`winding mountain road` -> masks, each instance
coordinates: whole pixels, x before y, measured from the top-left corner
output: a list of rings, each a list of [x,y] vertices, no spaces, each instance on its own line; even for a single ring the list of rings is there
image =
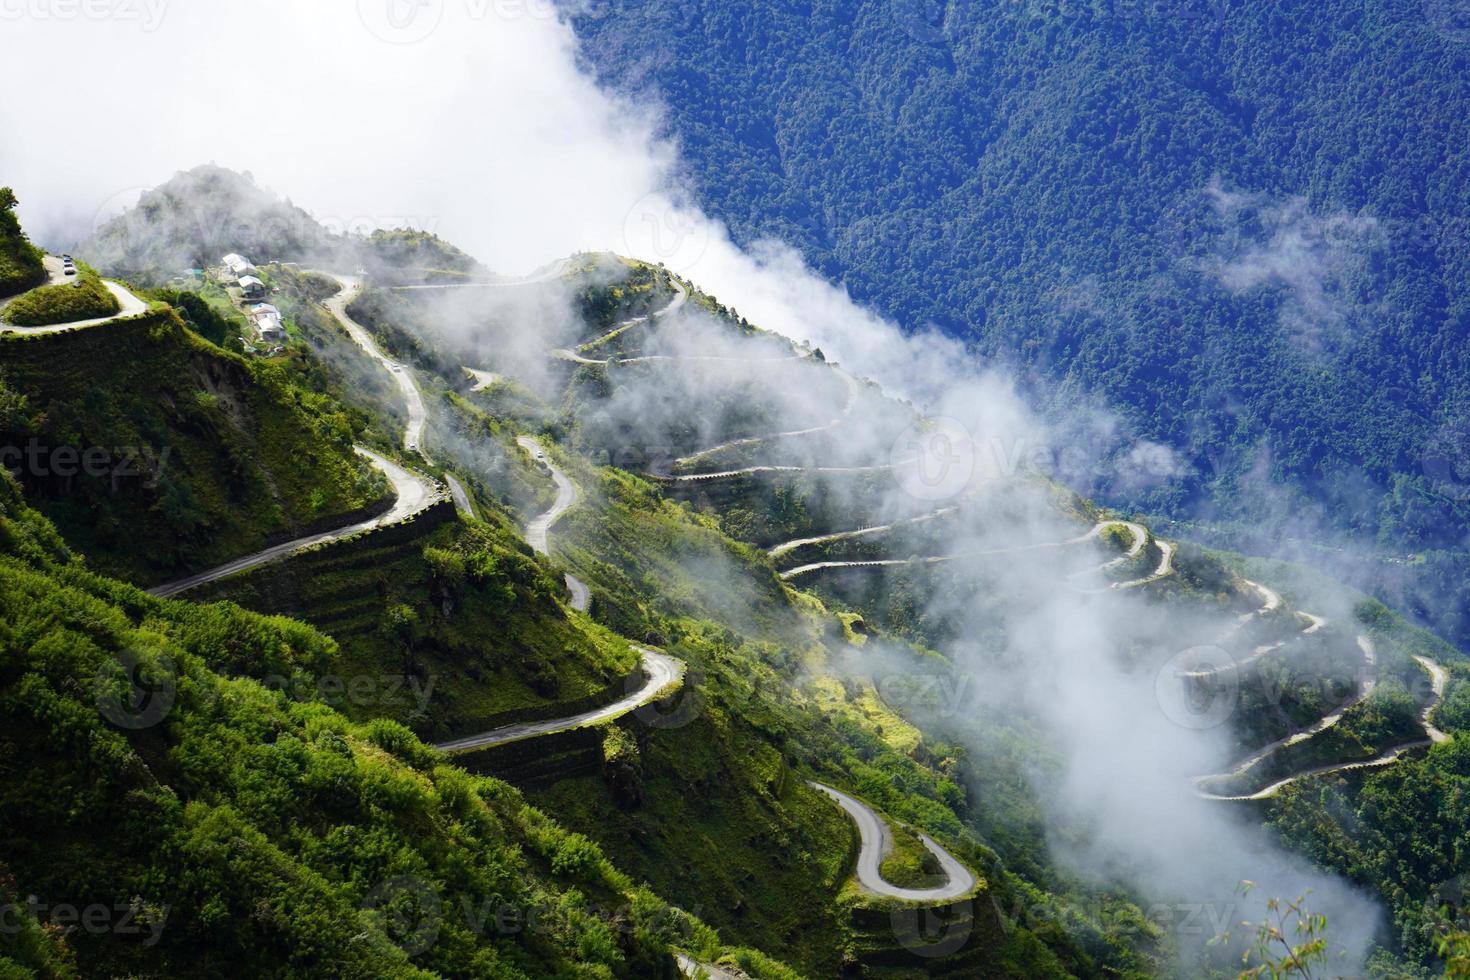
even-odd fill
[[[446,472],[445,481],[458,510],[462,513],[474,518],[476,515],[471,498],[465,488],[455,476]]]
[[[337,529],[303,537],[277,545],[182,579],[148,589],[148,593],[161,597],[170,597],[198,586],[284,558],[301,549],[352,536],[371,529],[403,521],[422,511],[440,498],[441,491],[426,479],[411,472],[383,456],[363,447],[355,447],[356,451],[366,458],[388,478],[396,494],[396,499],[392,507],[382,515]]]
[[[894,846],[890,828],[886,820],[865,803],[835,788],[813,781],[808,781],[811,786],[829,797],[848,813],[859,829],[860,848],[856,871],[858,881],[864,889],[876,895],[907,901],[935,903],[954,900],[970,893],[979,883],[975,875],[929,836],[919,831],[915,831],[924,845],[938,861],[947,878],[944,885],[926,889],[901,888],[888,883],[881,875],[881,863],[891,852]]]
[[[778,432],[765,435],[734,439],[674,460],[673,465],[685,465],[725,450],[743,446],[759,445],[783,439],[807,436],[831,430],[844,423],[851,415],[855,407],[860,388],[858,380],[840,368],[832,367],[846,386],[846,397],[840,414],[820,425],[801,429]]]
[[[396,381],[404,397],[408,414],[408,421],[405,429],[404,446],[408,451],[420,453],[425,459],[429,458],[422,448],[427,419],[427,409],[419,389],[408,369],[385,355],[378,347],[368,330],[352,318],[347,311],[347,306],[362,290],[362,281],[357,277],[326,272],[322,273],[336,280],[341,288],[337,294],[327,300],[324,305],[342,324],[352,338],[368,355],[382,364]]]
[[[475,382],[470,391],[475,392],[482,391],[502,381],[502,376],[496,373],[472,368],[465,367],[464,370]]]
[[[42,335],[103,325],[146,312],[151,307],[148,302],[138,297],[121,284],[110,280],[101,280],[104,286],[119,302],[119,311],[108,316],[30,327],[0,321],[0,332],[12,332],[24,335]],[[52,256],[46,256],[47,270],[50,280],[46,285],[69,285],[71,281],[60,272],[60,262]],[[22,293],[0,302],[0,309],[19,296],[26,294]]]
[[[1312,776],[1382,767],[1395,763],[1410,751],[1448,740],[1449,736],[1432,725],[1429,718],[1441,701],[1449,678],[1448,671],[1427,658],[1417,655],[1413,657],[1430,676],[1432,695],[1421,712],[1421,721],[1427,737],[1399,744],[1389,748],[1373,759],[1316,766],[1282,778],[1253,793],[1231,795],[1211,793],[1202,788],[1209,782],[1241,776],[1279,749],[1301,742],[1337,725],[1349,709],[1364,702],[1376,688],[1376,649],[1370,636],[1360,635],[1357,642],[1364,655],[1368,670],[1361,682],[1358,694],[1331,713],[1310,726],[1267,745],[1236,765],[1228,773],[1199,777],[1194,780],[1199,797],[1207,800],[1227,802],[1261,801],[1277,796],[1285,787]]]
[[[672,279],[671,282],[676,294],[666,306],[650,314],[632,318],[621,322],[608,332],[592,340],[580,345],[575,349],[577,353],[582,353],[596,348],[605,344],[631,329],[640,325],[665,318],[679,311],[688,300],[688,291],[686,286],[677,279]]]
[[[1141,525],[1126,521],[1105,521],[1097,524],[1085,534],[1059,542],[1048,542],[909,559],[884,559],[818,562],[796,567],[780,573],[779,577],[785,582],[818,571],[830,569],[894,567],[912,564],[934,565],[983,557],[996,557],[1036,551],[1069,548],[1097,538],[1109,527],[1120,527],[1129,531],[1135,542],[1125,554],[1094,569],[1085,570],[1087,574],[1108,570],[1139,554],[1148,540],[1148,530]],[[945,512],[941,511],[923,517],[876,528],[867,528],[814,539],[800,539],[776,547],[788,550],[804,544],[876,533],[919,520],[931,520]],[[1144,585],[1171,574],[1173,549],[1171,545],[1157,570],[1147,578],[1125,583],[1116,583],[1110,588],[1122,588]],[[1159,542],[1162,551],[1166,543]]]
[[[889,532],[898,527],[928,522],[953,513],[957,513],[959,508],[954,506],[939,509],[927,514],[895,521],[889,524],[870,526],[858,529],[805,538],[796,539],[774,546],[766,552],[768,556],[774,558],[806,546],[852,539]]]
[[[641,654],[645,680],[638,690],[608,705],[560,719],[508,725],[479,734],[433,746],[441,752],[454,753],[480,749],[539,736],[597,724],[616,718],[658,699],[664,690],[683,677],[685,664],[657,651],[641,647],[633,647]]]
[[[539,553],[549,555],[549,534],[551,527],[578,501],[578,493],[574,484],[558,467],[551,463],[540,443],[534,437],[522,436],[517,439],[518,445],[549,470],[557,491],[553,503],[548,510],[529,521],[524,529],[524,536],[533,549]],[[580,612],[587,612],[590,608],[591,598],[590,587],[570,573],[565,573],[565,580],[572,597],[571,602],[572,608]]]
[[[538,272],[534,272],[524,277],[500,280],[481,280],[465,282],[433,283],[424,283],[387,287],[390,291],[403,292],[439,290],[511,288],[546,283],[564,277],[570,270],[572,264],[570,259],[559,259]]]

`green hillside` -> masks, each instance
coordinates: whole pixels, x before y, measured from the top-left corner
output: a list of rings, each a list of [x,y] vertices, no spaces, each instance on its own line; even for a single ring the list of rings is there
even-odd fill
[[[446,503],[443,518],[420,517],[409,535],[383,530],[348,543],[333,545],[192,592],[195,600],[226,599],[256,611],[287,615],[311,624],[338,642],[333,680],[342,682],[331,703],[353,719],[388,718],[409,726],[428,742],[445,741],[516,721],[563,716],[616,699],[639,660],[627,642],[559,605],[560,582],[545,572],[514,533],[479,521],[456,520]],[[320,691],[323,678],[290,678],[290,684]],[[349,678],[364,678],[361,697],[346,689]]]
[[[0,187],[0,298],[24,291],[34,286],[44,278],[41,251],[31,244],[24,233],[14,212],[17,200],[12,190],[7,187]]]
[[[313,527],[339,524],[385,497],[385,481],[351,451],[355,433],[339,405],[292,385],[282,369],[225,352],[189,331],[171,309],[113,325],[38,337],[11,336],[0,341],[0,378],[7,412],[0,421],[4,444],[24,452],[21,479],[35,504],[59,527],[71,546],[92,558],[96,569],[151,584],[251,552],[273,539],[296,536]]]
[[[168,975],[181,977],[300,975],[355,977],[467,975],[512,978],[559,976],[673,977],[672,944],[712,960],[723,953],[713,933],[610,866],[595,845],[528,806],[511,786],[448,766],[394,722],[355,724],[317,701],[298,701],[261,685],[250,675],[329,666],[336,647],[306,626],[214,606],[159,601],[90,573],[71,559],[51,525],[24,504],[14,481],[0,476],[0,772],[0,815],[7,830],[0,893],[37,896],[0,937],[0,969],[8,976]],[[88,927],[65,934],[40,932],[33,915],[63,923],[68,910],[86,911]],[[756,976],[791,976],[751,954],[742,958]]]

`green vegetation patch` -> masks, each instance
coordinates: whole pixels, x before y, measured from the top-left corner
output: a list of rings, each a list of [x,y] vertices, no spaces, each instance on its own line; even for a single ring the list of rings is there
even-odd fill
[[[10,187],[0,187],[0,296],[5,296],[28,289],[44,278],[43,253],[29,242],[13,212],[18,202]]]
[[[83,268],[75,282],[40,287],[15,298],[2,311],[6,322],[19,326],[40,326],[103,318],[117,314],[121,309],[119,301],[93,271]]]

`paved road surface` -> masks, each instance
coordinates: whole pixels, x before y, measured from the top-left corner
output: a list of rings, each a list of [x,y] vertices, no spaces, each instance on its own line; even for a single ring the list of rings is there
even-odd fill
[[[851,539],[888,532],[897,527],[927,522],[949,514],[958,512],[958,507],[950,506],[926,514],[893,522],[885,525],[870,526],[858,529],[805,538],[791,540],[775,546],[767,551],[769,557],[775,558],[794,550],[810,545]]]
[[[479,749],[547,734],[593,725],[616,718],[657,699],[663,691],[683,676],[685,664],[659,652],[640,647],[634,647],[641,655],[646,680],[639,690],[609,705],[565,718],[509,725],[476,735],[436,745],[435,749],[450,753]]]
[[[944,902],[964,896],[975,888],[977,880],[973,873],[927,835],[916,831],[922,842],[937,859],[948,879],[944,885],[928,889],[910,889],[893,886],[883,879],[880,872],[882,861],[893,850],[893,842],[887,822],[863,802],[834,788],[809,780],[811,786],[827,795],[846,811],[858,826],[861,842],[856,874],[860,884],[871,893],[902,900],[920,902]]]
[[[851,561],[830,561],[807,564],[780,573],[780,578],[787,581],[816,571],[837,568],[861,568],[894,567],[913,563],[933,565],[976,558],[1020,554],[1032,551],[1041,551],[1071,547],[1094,539],[1109,527],[1123,527],[1133,535],[1134,543],[1124,555],[1117,559],[1113,559],[1095,569],[1086,570],[1088,574],[1109,569],[1138,554],[1147,540],[1147,530],[1137,523],[1122,521],[1105,521],[1096,525],[1086,534],[1060,542],[1048,542],[911,559],[882,559]],[[888,529],[897,525],[890,525],[885,527],[848,532],[825,538],[801,540],[787,543],[794,546],[810,542],[871,533]],[[929,520],[945,512],[940,511],[914,520]],[[1172,574],[1172,566],[1164,573]]]
[[[427,418],[427,409],[409,369],[388,357],[379,349],[368,331],[348,315],[346,306],[362,291],[361,279],[325,272],[340,284],[341,291],[326,301],[325,306],[343,325],[353,339],[373,358],[383,365],[395,379],[404,397],[409,415],[403,443],[409,451],[416,451],[428,459],[423,447],[423,441]]]
[[[439,491],[426,480],[372,451],[362,447],[356,447],[357,451],[388,477],[397,495],[394,505],[383,515],[338,529],[304,537],[280,544],[180,580],[151,588],[149,593],[162,597],[169,597],[203,584],[277,560],[303,548],[348,537],[369,529],[399,522],[425,509],[439,497]]]
[[[637,317],[621,322],[608,332],[593,340],[578,346],[575,352],[580,353],[599,347],[632,328],[642,324],[664,318],[678,311],[686,302],[688,298],[687,288],[677,280],[673,280],[675,295],[669,304],[649,315]]]
[[[123,318],[140,314],[149,310],[149,304],[118,283],[103,279],[103,284],[118,301],[120,309],[117,313],[107,316],[34,327],[28,327],[0,322],[0,331],[13,331],[19,334],[40,335],[107,324]],[[71,282],[69,278],[63,277],[58,281],[58,272],[52,270],[51,263],[54,257],[47,256],[48,273],[51,277],[50,285]],[[59,269],[59,260],[55,261]],[[1,307],[10,301],[6,300]]]
[[[475,392],[481,391],[497,383],[502,380],[502,376],[495,373],[467,367],[463,369],[476,381],[470,391]]]
[[[538,553],[549,554],[549,529],[579,500],[575,485],[560,469],[551,463],[540,443],[532,437],[522,436],[517,439],[517,444],[549,469],[557,489],[557,493],[552,505],[547,511],[528,522],[524,530],[525,539]],[[590,609],[591,597],[590,588],[578,578],[567,572],[565,580],[571,594],[571,607],[580,612],[586,612]]]

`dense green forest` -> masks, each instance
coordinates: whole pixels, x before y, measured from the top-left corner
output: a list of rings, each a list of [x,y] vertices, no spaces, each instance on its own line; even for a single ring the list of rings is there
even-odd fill
[[[667,0],[634,0],[611,11],[595,4],[575,20],[587,59],[615,86],[657,96],[703,203],[745,242],[772,235],[798,246],[815,268],[910,328],[933,324],[1016,368],[1035,399],[1062,421],[1088,417],[1086,393],[1101,393],[1133,437],[1161,441],[1177,451],[1179,468],[1142,487],[1131,478],[1062,473],[1108,500],[1207,525],[1193,530],[1247,550],[1288,547],[1340,530],[1380,550],[1370,561],[1325,549],[1316,557],[1433,623],[1449,638],[1470,639],[1465,559],[1452,553],[1470,529],[1470,351],[1463,342],[1470,329],[1470,36],[1461,5],[1403,0],[1292,0],[1277,4],[1165,3],[815,3],[793,0],[697,8]]]

